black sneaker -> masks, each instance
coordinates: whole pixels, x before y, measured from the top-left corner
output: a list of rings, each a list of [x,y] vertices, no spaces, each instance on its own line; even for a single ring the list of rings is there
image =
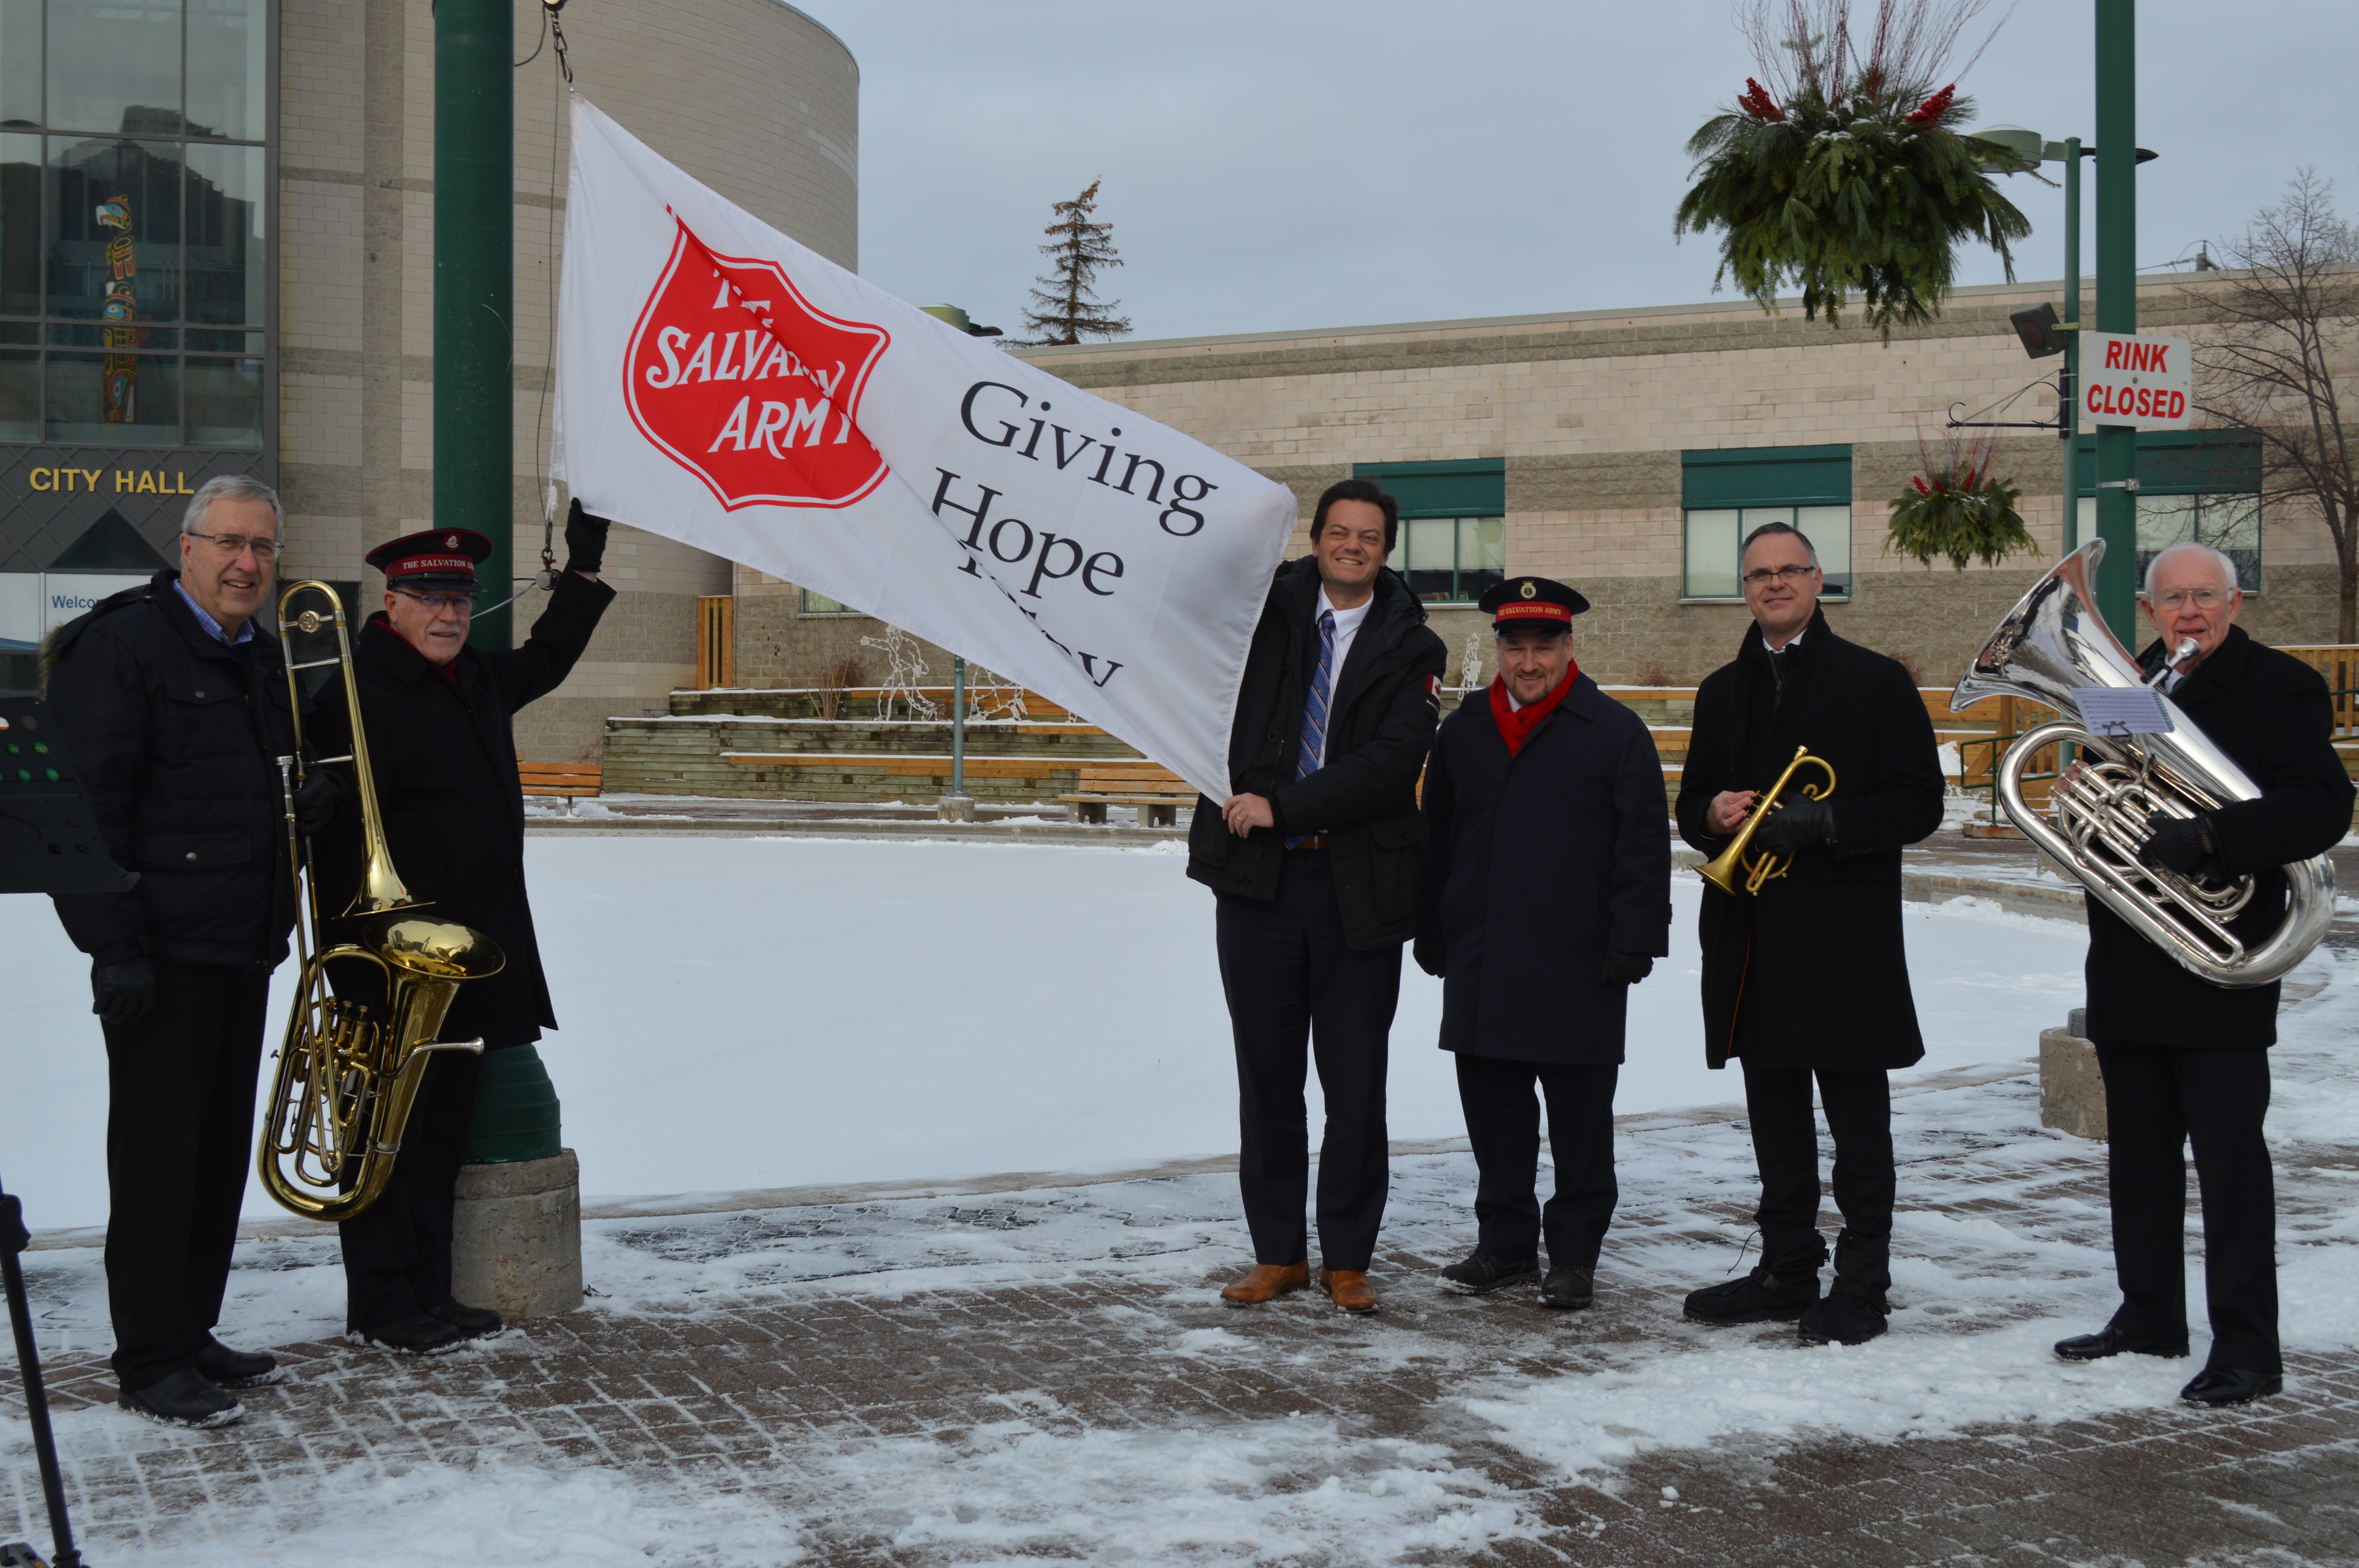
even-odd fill
[[[1821,1301],[1810,1305],[1800,1315],[1797,1334],[1801,1344],[1816,1346],[1835,1342],[1849,1346],[1861,1345],[1887,1332],[1888,1306],[1881,1297],[1872,1297],[1839,1285]]]
[[[117,1402],[125,1409],[165,1425],[201,1430],[227,1426],[241,1420],[245,1411],[234,1398],[194,1369],[182,1369],[144,1389],[120,1390]]]
[[[1795,1319],[1821,1298],[1816,1272],[1777,1275],[1765,1266],[1756,1266],[1745,1277],[1690,1292],[1684,1301],[1684,1315],[1691,1320],[1720,1325]]]
[[[443,1353],[457,1348],[468,1336],[453,1325],[431,1315],[420,1314],[371,1328],[352,1331],[347,1337],[357,1343],[370,1345],[404,1354],[429,1355]]]
[[[1595,1300],[1593,1271],[1560,1265],[1550,1270],[1542,1282],[1538,1300],[1543,1306],[1569,1309],[1585,1309],[1591,1307]]]
[[[466,1338],[478,1338],[499,1334],[506,1327],[501,1315],[495,1310],[469,1306],[453,1299],[429,1308],[429,1314],[459,1329]]]
[[[247,1390],[277,1383],[281,1375],[277,1359],[266,1354],[241,1352],[230,1349],[209,1336],[196,1356],[195,1369],[209,1381],[223,1389]]]
[[[1471,1295],[1487,1293],[1505,1286],[1535,1278],[1540,1271],[1537,1256],[1518,1260],[1503,1260],[1478,1250],[1463,1260],[1446,1267],[1440,1271],[1443,1288],[1453,1292]]]

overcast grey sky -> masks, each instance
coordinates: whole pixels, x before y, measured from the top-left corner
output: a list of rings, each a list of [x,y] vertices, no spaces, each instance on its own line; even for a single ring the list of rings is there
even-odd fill
[[[1016,329],[1051,203],[1102,178],[1101,207],[1126,264],[1104,280],[1142,339],[1689,302],[1709,297],[1716,250],[1709,237],[1674,243],[1669,218],[1686,186],[1685,138],[1755,71],[1724,0],[1659,0],[1648,5],[1473,0],[1444,7],[1375,0],[1200,0],[1151,5],[1114,0],[798,0],[851,46],[862,66],[862,273],[910,302],[962,304],[979,320]],[[2141,171],[2139,264],[2158,263],[2237,232],[2303,162],[2337,181],[2342,211],[2359,217],[2359,131],[2348,78],[2359,57],[2359,6],[2349,0],[2148,0],[2139,6],[2140,143],[2163,154]],[[1979,101],[1978,124],[2010,123],[2093,140],[2093,8],[2089,0],[2024,0],[1961,88]],[[2036,229],[2016,259],[2019,278],[2061,276],[2061,192],[2017,177],[2011,192]],[[1968,251],[1962,282],[2001,281],[1995,254]]]

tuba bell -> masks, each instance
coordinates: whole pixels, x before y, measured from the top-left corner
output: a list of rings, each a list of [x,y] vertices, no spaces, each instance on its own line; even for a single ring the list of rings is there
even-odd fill
[[[2101,538],[2079,547],[2046,574],[1996,627],[1953,692],[1952,712],[1989,696],[2017,696],[2054,708],[2062,717],[2024,733],[2012,745],[1997,769],[1996,794],[2012,823],[2131,926],[2200,979],[2227,989],[2270,984],[2299,963],[2321,939],[2333,914],[2333,869],[2324,854],[2283,867],[2290,898],[2284,918],[2267,936],[2250,947],[2229,929],[2255,895],[2255,878],[2188,876],[2138,861],[2152,812],[2180,818],[2261,795],[2242,769],[2158,692],[2172,727],[2169,733],[2117,737],[2093,735],[2082,721],[2075,691],[2090,687],[2136,688],[2150,683],[2097,612],[2093,576],[2106,546]],[[2026,800],[2021,778],[2038,752],[2058,741],[2075,746],[2082,758],[2054,781],[2049,821]]]
[[[463,925],[423,917],[392,865],[370,767],[349,633],[340,596],[324,581],[291,584],[280,596],[277,611],[298,742],[296,756],[277,758],[297,904],[298,989],[279,1052],[256,1157],[260,1184],[273,1199],[298,1216],[333,1222],[351,1218],[377,1200],[389,1182],[410,1112],[433,1053],[483,1051],[484,1042],[435,1040],[460,984],[498,973],[505,957],[492,938]],[[359,890],[343,916],[368,915],[358,941],[320,949],[317,873],[297,820],[294,794],[314,766],[351,762],[362,813],[363,866]],[[340,668],[352,732],[352,751],[343,756],[308,760],[303,755],[299,671],[332,665]],[[326,979],[330,961],[377,968],[386,986],[384,1015],[374,1018],[368,1006],[334,994]],[[336,656],[298,663],[288,637],[291,629],[312,634],[333,626]],[[308,590],[325,597],[329,608],[288,615],[289,601]]]

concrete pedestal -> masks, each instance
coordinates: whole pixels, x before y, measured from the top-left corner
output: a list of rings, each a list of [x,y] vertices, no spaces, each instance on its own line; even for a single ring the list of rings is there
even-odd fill
[[[976,802],[973,796],[964,795],[945,795],[939,798],[938,808],[940,819],[948,822],[973,823],[976,819]]]
[[[2103,1141],[2109,1135],[2104,1087],[2093,1043],[2077,1036],[2066,1028],[2050,1028],[2040,1034],[2040,1091],[2042,1125],[2079,1137]]]
[[[452,1293],[462,1303],[494,1308],[510,1322],[553,1316],[574,1311],[583,1300],[578,1160],[569,1148],[548,1159],[467,1164],[461,1168],[455,1197]]]

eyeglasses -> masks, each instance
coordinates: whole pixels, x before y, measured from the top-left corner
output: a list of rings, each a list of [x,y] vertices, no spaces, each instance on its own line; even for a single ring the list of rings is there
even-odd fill
[[[1788,565],[1778,568],[1759,568],[1744,574],[1741,580],[1747,587],[1758,587],[1766,584],[1774,579],[1796,587],[1820,568],[1810,565]]]
[[[2226,596],[2222,590],[2212,588],[2175,590],[2153,596],[2153,602],[2165,611],[2175,612],[2190,604],[2200,611],[2208,611],[2216,608],[2223,602]]]
[[[462,618],[471,618],[475,606],[473,595],[448,593],[418,593],[406,590],[395,590],[425,609],[430,616],[439,616],[447,610],[454,611]]]
[[[252,537],[232,534],[211,535],[196,534],[189,536],[205,541],[220,557],[233,559],[250,549],[259,562],[267,564],[275,560],[281,549],[281,542],[276,538]]]

